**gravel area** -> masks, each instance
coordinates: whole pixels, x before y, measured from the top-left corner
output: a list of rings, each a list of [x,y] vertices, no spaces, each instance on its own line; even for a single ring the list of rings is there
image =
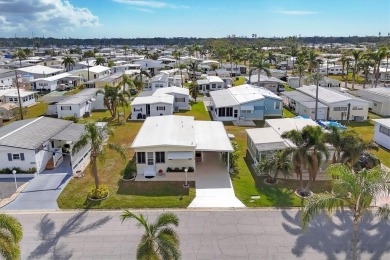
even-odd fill
[[[10,197],[16,190],[15,185],[14,179],[0,179],[0,200],[3,199]],[[19,178],[18,180],[17,178],[17,183],[18,187],[19,187],[31,179],[25,178]]]

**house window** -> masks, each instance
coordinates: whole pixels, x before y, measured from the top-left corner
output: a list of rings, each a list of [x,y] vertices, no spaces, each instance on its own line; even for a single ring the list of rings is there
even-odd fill
[[[334,106],[333,111],[347,111],[348,110],[347,107],[335,107]]]
[[[185,102],[185,98],[184,97],[178,98],[180,97],[175,97],[175,102]]]
[[[133,108],[133,111],[136,112],[142,112],[142,108]]]
[[[381,125],[380,124],[379,131],[379,132],[385,135],[390,136],[390,129]]]
[[[157,106],[157,111],[165,111],[165,106]]]
[[[241,110],[241,113],[246,114],[250,114],[254,112],[251,110]]]
[[[140,164],[145,164],[146,162],[145,156],[145,152],[137,152],[137,163]]]
[[[20,154],[12,154],[12,159],[15,160],[20,160]]]
[[[71,110],[71,106],[61,106],[61,110]]]
[[[363,106],[354,106],[353,105],[352,110],[363,110]]]
[[[212,88],[215,89],[216,88],[216,84],[212,84]]]
[[[165,152],[155,152],[156,159],[156,163],[165,163]]]
[[[280,110],[281,108],[281,102],[276,102],[274,103],[274,107],[276,110]]]
[[[232,107],[228,107],[227,109],[226,107],[226,116],[228,117],[232,117],[233,115],[233,108]]]

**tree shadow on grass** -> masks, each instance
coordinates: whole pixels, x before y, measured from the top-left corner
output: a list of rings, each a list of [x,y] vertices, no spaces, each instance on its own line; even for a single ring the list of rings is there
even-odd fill
[[[287,222],[282,223],[283,228],[290,234],[297,237],[295,244],[291,251],[295,256],[299,257],[303,256],[307,248],[311,248],[318,252],[325,254],[327,259],[338,259],[342,258],[347,259],[351,259],[351,244],[353,229],[351,214],[349,211],[337,211],[335,215],[331,218],[324,214],[318,216],[312,220],[306,230],[302,231],[299,211],[295,215],[290,215],[290,212],[283,210],[282,215]],[[390,253],[390,223],[387,221],[380,221],[371,214],[366,214],[361,223],[359,232],[358,255],[364,253],[370,255],[370,259],[381,259],[385,253]]]
[[[87,211],[83,211],[74,215],[70,218],[56,231],[56,223],[52,220],[48,214],[44,215],[40,222],[36,227],[39,231],[38,235],[42,243],[37,246],[33,252],[29,255],[28,259],[41,259],[48,256],[46,254],[52,254],[50,258],[63,260],[72,258],[73,253],[72,249],[68,248],[67,244],[63,242],[59,242],[60,238],[64,238],[71,235],[93,230],[98,228],[108,222],[112,218],[109,216],[107,216],[89,224],[83,225],[87,217]]]

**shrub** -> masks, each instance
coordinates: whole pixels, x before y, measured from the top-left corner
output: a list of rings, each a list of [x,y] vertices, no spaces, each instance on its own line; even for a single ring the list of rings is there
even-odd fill
[[[177,167],[175,167],[174,170],[174,172],[180,172],[180,169]]]
[[[72,122],[77,123],[79,119],[77,117],[73,116],[69,116],[67,117],[63,117],[62,119],[70,121],[74,121]]]
[[[167,167],[166,173],[167,172],[172,172],[172,168],[171,167]]]
[[[97,190],[95,186],[92,186],[89,192],[88,193],[88,197],[92,199],[102,199],[107,197],[109,191],[107,186],[105,185],[101,185]]]
[[[36,168],[34,167],[30,168],[25,172],[28,173],[35,173],[36,172]]]
[[[135,177],[136,175],[136,168],[135,164],[130,161],[122,171],[122,175],[124,179],[131,179]]]
[[[184,172],[185,172],[186,167],[182,167],[181,171]]]
[[[188,172],[194,172],[194,168],[192,167],[188,167]]]

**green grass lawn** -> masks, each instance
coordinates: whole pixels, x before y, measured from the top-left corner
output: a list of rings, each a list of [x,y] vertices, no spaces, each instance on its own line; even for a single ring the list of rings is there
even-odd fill
[[[242,85],[246,82],[246,78],[241,76],[237,78],[239,79],[237,81],[235,77],[234,79],[233,84],[233,86],[237,86]]]
[[[356,78],[356,79],[355,83],[359,84],[363,84],[365,82],[365,78],[357,75]],[[331,78],[336,79],[343,82],[346,80],[340,75],[330,75],[327,77]],[[348,82],[351,83],[352,83],[352,73],[349,73],[347,79]]]
[[[209,121],[211,120],[210,116],[208,112],[205,108],[204,103],[201,101],[197,101],[197,102],[192,104],[191,110],[185,111],[180,111],[179,113],[175,113],[175,115],[192,116],[196,117],[195,118],[195,120],[200,120]]]
[[[288,109],[284,107],[283,110],[283,118],[293,118],[297,116],[297,115],[293,113],[293,112]]]
[[[360,135],[364,140],[368,141],[373,140],[374,134],[374,122],[371,120],[364,122],[351,122],[346,124],[349,129],[353,129],[360,134]],[[390,151],[387,150],[382,147],[380,147],[378,151],[372,151],[372,153],[378,157],[382,163],[388,167],[390,167]],[[380,116],[370,113],[369,112],[369,117],[370,119],[381,118]]]
[[[125,168],[128,161],[134,157],[134,152],[130,147],[143,122],[128,122],[125,124],[117,124],[115,120],[109,121],[115,135],[108,142],[122,145],[125,150],[127,157],[127,161],[122,160],[118,154],[107,149],[105,151],[107,152],[106,161],[98,163],[98,172],[101,183],[108,186],[110,195],[106,200],[99,202],[93,203],[86,199],[87,193],[94,183],[90,167],[86,169],[84,178],[79,179],[72,179],[57,200],[59,207],[64,209],[83,208],[117,209],[122,208],[183,208],[188,206],[195,196],[195,190],[193,185],[187,190],[182,188],[182,182],[123,182],[121,179],[121,172]],[[107,117],[107,112],[93,112],[94,116],[99,119]],[[90,116],[89,120],[94,120]]]

